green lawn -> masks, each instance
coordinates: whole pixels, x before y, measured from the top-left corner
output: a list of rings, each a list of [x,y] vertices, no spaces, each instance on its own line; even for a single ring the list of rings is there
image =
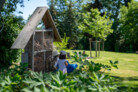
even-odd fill
[[[134,87],[138,88],[138,54],[132,53],[125,53],[113,52],[105,51],[101,51],[100,53],[100,57],[90,59],[90,62],[92,59],[92,61],[105,64],[109,64],[109,60],[115,61],[118,60],[119,62],[118,67],[120,68],[118,69],[114,69],[113,67],[112,71],[108,72],[110,71],[106,71],[106,73],[108,73],[112,76],[114,76],[118,81],[116,82],[124,86]],[[94,58],[95,56],[95,52],[93,50],[92,54]],[[73,51],[71,50],[66,50],[66,51],[71,53]],[[86,54],[90,55],[90,52],[88,51],[86,51]],[[82,53],[82,50],[75,50],[77,51],[81,51]]]

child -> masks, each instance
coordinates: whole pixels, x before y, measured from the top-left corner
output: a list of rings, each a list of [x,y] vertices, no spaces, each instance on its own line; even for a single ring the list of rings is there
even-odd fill
[[[57,62],[59,59],[59,53],[57,51],[53,51],[53,56],[54,66],[55,70],[57,66]]]
[[[63,71],[63,74],[67,73],[67,68],[68,64],[66,58],[66,52],[65,51],[61,51],[59,57],[59,61],[58,59],[56,67],[58,65],[59,70]]]

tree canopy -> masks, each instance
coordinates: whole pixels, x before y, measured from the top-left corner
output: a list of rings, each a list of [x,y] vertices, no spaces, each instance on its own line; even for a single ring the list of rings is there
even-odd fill
[[[103,16],[100,16],[100,11],[99,13],[98,9],[91,9],[91,11],[86,13],[83,13],[83,22],[79,25],[79,29],[83,31],[84,32],[86,32],[92,35],[92,37],[99,38],[105,40],[108,35],[113,32],[112,28],[111,30],[112,22],[109,18],[109,17],[107,18],[105,13]]]
[[[127,46],[129,51],[130,50],[138,50],[137,46],[138,48],[138,2],[137,2],[133,0],[130,2],[132,3],[128,3],[128,7],[124,6],[122,6],[121,10],[120,8],[119,24],[120,24],[118,29],[121,33],[121,38],[120,38],[123,42],[121,44],[125,43],[129,46]]]
[[[24,25],[24,21],[22,17],[23,16],[16,16],[14,13],[14,12],[16,9],[17,3],[22,3],[23,5],[23,2],[19,2],[22,0],[18,1],[20,0],[6,0],[6,1],[3,7],[0,12],[0,69],[5,67],[7,68],[14,62],[16,62],[19,57],[19,55],[20,55],[18,50],[13,50],[10,48],[18,34],[23,27]]]

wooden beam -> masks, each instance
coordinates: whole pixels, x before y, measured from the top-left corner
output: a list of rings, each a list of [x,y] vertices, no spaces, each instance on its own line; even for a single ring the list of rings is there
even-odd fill
[[[37,26],[40,22],[44,15],[47,10],[47,8],[45,7],[38,7],[34,12],[27,23],[24,27],[23,29],[18,36],[16,40],[12,46],[11,48],[18,49],[24,49],[32,35],[35,30]]]
[[[46,52],[48,50],[40,50],[38,51],[34,51],[35,54],[42,52]]]
[[[53,31],[53,29],[51,28],[49,28],[45,30],[35,30],[35,32],[44,32]]]
[[[32,35],[29,41],[24,50],[25,53],[28,53],[28,68],[32,70],[32,56],[33,50],[32,52],[33,47],[32,49],[33,45],[33,41],[32,43],[33,39],[33,37]]]
[[[33,44],[32,47],[32,71],[34,71],[34,42],[35,32],[33,32],[33,36],[32,34],[33,38],[32,41],[33,39],[32,44]]]
[[[46,65],[45,67],[45,54],[46,50],[44,48],[44,59],[43,57],[44,67],[43,72],[47,72],[45,70]],[[42,31],[43,33],[43,47],[44,45],[44,31]]]

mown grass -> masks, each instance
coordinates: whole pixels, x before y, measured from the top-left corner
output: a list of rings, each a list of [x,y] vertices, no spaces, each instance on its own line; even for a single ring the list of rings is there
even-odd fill
[[[108,73],[112,76],[114,76],[117,81],[116,83],[122,85],[120,86],[125,86],[138,88],[138,54],[132,53],[121,53],[117,52],[101,51],[100,53],[100,57],[97,57],[96,59],[95,55],[95,51],[92,51],[92,54],[93,58],[88,60],[92,61],[105,64],[109,64],[109,60],[116,61],[116,60],[119,61],[118,68],[120,69],[117,69],[113,68],[112,71],[108,72],[110,71],[106,71],[106,73]],[[82,53],[82,50],[65,50],[68,52],[72,54],[72,51],[81,51]],[[87,55],[88,54],[90,57],[90,51],[85,51]]]

